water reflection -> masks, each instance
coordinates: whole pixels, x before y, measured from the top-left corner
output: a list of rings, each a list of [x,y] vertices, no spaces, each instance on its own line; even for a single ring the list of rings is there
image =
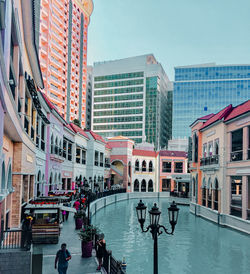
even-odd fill
[[[170,236],[165,234],[160,235],[158,239],[159,267],[159,273],[178,274],[222,274],[241,274],[249,273],[250,265],[250,237],[232,230],[220,227],[208,221],[190,214],[188,207],[180,206],[179,217],[174,236]],[[101,210],[92,218],[92,222],[100,227],[105,234],[105,238],[107,243],[107,248],[112,250],[113,255],[120,260],[125,256],[127,264],[127,274],[149,274],[153,273],[153,242],[151,233],[141,233],[137,219],[135,210],[138,200],[127,200],[109,206]],[[144,199],[143,201],[149,209],[153,206],[153,202],[157,202],[162,213],[160,223],[170,228],[168,221],[167,208],[169,207],[169,203],[167,199]],[[145,225],[149,225],[149,219],[147,219]]]

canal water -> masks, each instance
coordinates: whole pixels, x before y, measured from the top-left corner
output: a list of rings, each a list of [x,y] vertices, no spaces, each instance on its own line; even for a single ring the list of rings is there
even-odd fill
[[[240,233],[230,229],[224,228],[201,218],[195,216],[189,212],[189,207],[185,206],[180,206],[178,222],[173,236],[163,233],[158,238],[158,254],[159,274],[246,274],[250,273],[250,236]],[[107,249],[110,249],[115,258],[121,260],[124,256],[126,261],[128,274],[153,274],[153,240],[150,232],[145,233],[141,233],[135,208],[140,200],[132,199],[112,204],[98,211],[92,218],[92,223],[98,226],[105,235],[105,239],[107,244]],[[149,210],[155,201],[162,213],[160,220],[160,224],[164,225],[170,229],[167,210],[169,203],[167,198],[153,199],[144,198],[143,201]],[[149,225],[149,216],[147,212],[147,218],[145,224]]]

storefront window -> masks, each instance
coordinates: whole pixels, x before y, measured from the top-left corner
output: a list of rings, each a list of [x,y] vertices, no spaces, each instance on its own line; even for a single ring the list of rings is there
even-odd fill
[[[242,177],[240,176],[235,176],[231,177],[231,215],[242,217]]]

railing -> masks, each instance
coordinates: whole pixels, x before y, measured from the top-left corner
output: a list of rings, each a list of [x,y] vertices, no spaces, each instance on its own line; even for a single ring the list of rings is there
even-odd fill
[[[108,274],[123,274],[127,273],[122,269],[122,262],[115,259],[112,255],[112,251],[108,250],[105,250],[103,260],[103,266],[105,270]]]
[[[203,166],[217,164],[219,163],[219,155],[213,155],[208,157],[202,158],[200,160],[200,165]]]
[[[137,172],[152,172],[155,170],[153,168],[149,168],[148,171],[146,167],[142,167],[141,170],[139,167],[135,167],[134,171]]]
[[[7,231],[2,231],[0,234],[0,249],[16,249],[24,247],[24,241],[22,241],[22,230],[5,230]]]
[[[163,167],[162,172],[167,173],[171,173],[171,168],[164,168]]]
[[[231,161],[239,161],[243,159],[243,151],[241,150],[242,151],[237,151],[231,152]]]
[[[171,191],[170,194],[170,196],[174,197],[187,198],[188,198],[188,193],[187,192],[183,192]]]

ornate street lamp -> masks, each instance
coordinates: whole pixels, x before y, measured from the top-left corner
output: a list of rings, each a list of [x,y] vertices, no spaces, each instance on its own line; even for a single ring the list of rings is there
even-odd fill
[[[168,231],[164,226],[159,224],[159,223],[161,212],[155,203],[151,210],[149,210],[150,218],[150,225],[144,231],[144,225],[146,218],[146,210],[147,208],[142,201],[141,199],[136,208],[136,209],[138,221],[140,224],[142,232],[147,232],[150,230],[152,237],[154,241],[154,274],[158,274],[158,245],[157,241],[158,239],[158,235],[162,234],[164,230],[166,234],[173,235],[176,224],[177,224],[178,216],[179,209],[174,201],[172,203],[168,209],[169,221],[169,222],[171,226],[171,232],[168,232]]]

